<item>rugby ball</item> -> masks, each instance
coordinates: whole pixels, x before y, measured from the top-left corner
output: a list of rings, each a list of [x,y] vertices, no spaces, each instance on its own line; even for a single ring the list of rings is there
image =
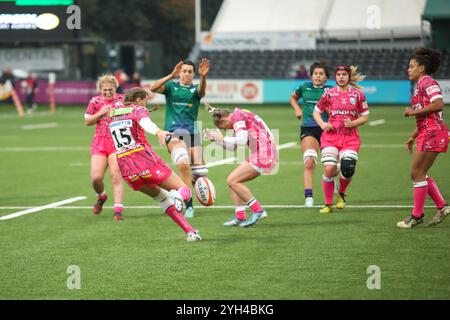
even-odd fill
[[[216,196],[216,193],[215,188],[211,180],[206,177],[202,177],[198,179],[197,179],[195,183],[194,188],[195,194],[199,202],[204,206],[210,206],[214,204]]]

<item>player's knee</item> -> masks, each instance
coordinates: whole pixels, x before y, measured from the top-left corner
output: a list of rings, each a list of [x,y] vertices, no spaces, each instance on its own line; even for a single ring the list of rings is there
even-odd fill
[[[233,177],[229,176],[227,179],[227,183],[230,188],[233,189],[234,189],[237,183],[237,180]]]
[[[103,183],[104,175],[100,174],[92,174],[91,177],[91,181],[93,185],[99,184]]]
[[[318,157],[317,152],[313,149],[309,149],[304,152],[303,157],[304,161],[305,169],[310,170],[314,170],[317,162]]]
[[[354,175],[358,158],[357,154],[358,153],[354,152],[343,153],[340,163],[340,168],[342,176],[346,179],[350,179]]]
[[[121,184],[122,182],[122,178],[120,174],[119,174],[116,173],[111,175],[111,180],[112,184],[116,186]]]
[[[190,164],[188,163],[178,163],[177,165],[178,169],[181,174],[186,175],[190,174]]]
[[[305,162],[304,160],[304,168],[307,170],[314,170],[316,166],[316,160],[315,162],[313,158],[308,158],[308,160],[307,158]]]
[[[425,172],[423,172],[420,170],[413,169],[410,174],[411,180],[414,181],[419,181],[427,179],[425,178],[427,177]]]
[[[180,169],[180,165],[185,165],[187,164],[189,168],[190,161],[189,156],[187,150],[183,147],[179,147],[171,151],[171,158],[174,164],[178,166]]]
[[[337,165],[337,155],[330,153],[324,153],[321,158],[321,162],[324,166],[332,166],[336,167]]]
[[[337,174],[337,169],[335,165],[325,165],[323,171],[323,175],[330,178],[334,178]]]

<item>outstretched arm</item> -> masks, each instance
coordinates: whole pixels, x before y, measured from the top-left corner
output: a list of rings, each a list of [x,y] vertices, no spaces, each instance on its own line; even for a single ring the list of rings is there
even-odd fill
[[[206,90],[206,77],[209,72],[210,68],[210,64],[208,59],[206,58],[202,58],[201,63],[200,61],[199,67],[200,83],[198,89],[198,94],[200,98],[205,96]]]
[[[143,117],[139,122],[139,125],[147,132],[153,135],[156,135],[161,146],[164,146],[166,142],[165,140],[166,136],[171,135],[172,135],[172,133],[159,129],[155,123],[151,121],[151,119],[147,117]]]
[[[164,84],[170,80],[178,76],[181,70],[182,64],[183,66],[183,61],[180,61],[174,68],[172,72],[168,75],[158,80],[151,84],[150,89],[152,92],[156,92],[160,93],[164,92]]]

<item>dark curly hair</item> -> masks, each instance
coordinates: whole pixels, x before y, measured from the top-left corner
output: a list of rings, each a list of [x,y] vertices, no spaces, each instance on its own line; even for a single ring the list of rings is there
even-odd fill
[[[421,47],[416,49],[414,54],[411,56],[410,60],[414,59],[418,64],[420,66],[424,66],[426,75],[430,75],[434,74],[438,71],[441,61],[441,55],[437,50],[424,48]]]

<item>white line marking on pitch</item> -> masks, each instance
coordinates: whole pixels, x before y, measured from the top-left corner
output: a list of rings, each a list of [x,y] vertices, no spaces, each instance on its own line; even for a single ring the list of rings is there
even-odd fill
[[[89,147],[7,147],[3,148],[0,148],[0,152],[56,152],[75,151],[84,151],[89,150]]]
[[[42,206],[32,208],[14,213],[4,216],[0,216],[0,220],[7,220],[15,218],[20,216],[29,214],[48,209],[53,209],[69,203],[72,203],[77,201],[86,199],[88,197],[82,196],[78,197],[77,197],[64,200],[57,202],[52,203]]]
[[[412,208],[414,205],[366,205],[346,205],[346,208],[378,208],[391,209]],[[282,209],[296,209],[307,208],[303,205],[264,205],[265,208]],[[91,209],[93,206],[65,206],[63,207],[52,207],[47,209],[61,209],[70,210]],[[216,206],[205,207],[201,206],[197,206],[196,209],[232,209],[235,207],[231,205],[220,205]],[[160,206],[124,206],[125,209],[160,209]],[[34,207],[24,207],[12,206],[10,207],[0,207],[0,210],[10,210],[29,209]],[[103,209],[113,209],[113,206],[104,206]],[[321,204],[312,207],[315,208],[322,208]],[[425,206],[425,208],[435,208],[435,206]]]
[[[24,125],[20,128],[23,130],[30,130],[41,129],[54,128],[58,127],[58,124],[56,123],[43,123],[41,124],[28,125]]]
[[[231,157],[225,159],[209,163],[206,164],[206,167],[209,168],[222,165],[224,164],[228,164],[232,163],[238,159],[235,157]],[[279,150],[287,149],[289,148],[296,147],[298,143],[294,142],[290,142],[277,146],[278,151]]]
[[[368,122],[369,126],[376,126],[384,124],[386,121],[383,119],[381,119],[379,120],[370,121],[369,124]]]

